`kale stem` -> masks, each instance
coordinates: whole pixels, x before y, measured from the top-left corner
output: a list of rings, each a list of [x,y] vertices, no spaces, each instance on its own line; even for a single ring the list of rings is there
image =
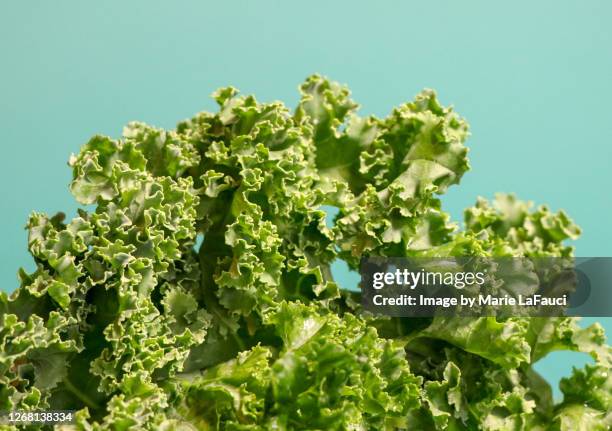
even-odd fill
[[[83,402],[86,406],[96,410],[100,409],[101,407],[87,395],[80,390],[71,383],[67,377],[63,382],[65,387],[74,395]]]
[[[396,329],[399,335],[402,336],[404,335],[404,331],[402,325],[401,319],[400,318],[396,318]]]
[[[239,349],[242,351],[246,350],[246,346],[243,340],[239,337],[237,333],[232,331],[232,333],[231,331],[232,336],[238,345]]]

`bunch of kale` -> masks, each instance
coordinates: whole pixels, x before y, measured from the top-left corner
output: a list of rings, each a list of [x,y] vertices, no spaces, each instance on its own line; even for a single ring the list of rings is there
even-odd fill
[[[38,267],[32,275],[20,270],[21,285],[9,298],[0,292],[0,411],[75,409],[79,430],[248,430],[517,429],[604,430],[612,425],[612,353],[598,324],[582,330],[573,318],[375,318],[360,310],[358,294],[339,288],[329,267],[338,258],[356,269],[362,256],[571,256],[573,250],[561,242],[578,236],[579,230],[563,212],[552,213],[545,207],[534,209],[510,195],[500,195],[492,205],[483,200],[465,211],[465,230],[458,230],[441,209],[439,196],[469,169],[465,145],[468,125],[427,90],[383,118],[357,116],[347,88],[314,75],[301,86],[301,101],[293,113],[280,103],[258,103],[252,96],[240,97],[232,87],[214,93],[220,112],[198,114],[169,132],[140,123],[129,123],[120,140],[95,135],[70,162],[75,175],[70,189],[81,204],[96,204],[93,212],[82,211],[70,221],[35,213],[29,218],[29,249]],[[597,361],[562,381],[563,402],[554,405],[549,386],[531,367],[550,351],[562,349],[586,351]],[[326,224],[325,205],[339,210],[331,227]]]

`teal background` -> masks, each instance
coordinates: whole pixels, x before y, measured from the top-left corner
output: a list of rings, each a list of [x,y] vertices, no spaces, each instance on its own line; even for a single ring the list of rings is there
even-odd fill
[[[612,163],[612,2],[602,1],[517,1],[511,2],[469,1],[318,1],[298,2],[258,0],[217,2],[171,1],[32,1],[4,1],[0,7],[0,119],[1,162],[0,287],[9,292],[17,286],[17,267],[34,268],[26,250],[25,221],[31,210],[74,214],[77,206],[67,189],[71,173],[65,162],[95,132],[118,137],[125,122],[137,119],[167,128],[198,111],[215,109],[208,95],[217,87],[231,84],[264,100],[281,99],[293,107],[297,99],[297,85],[310,73],[319,72],[349,85],[364,114],[386,115],[392,107],[412,98],[423,87],[435,88],[444,104],[452,104],[471,123],[471,172],[444,197],[444,205],[458,220],[464,207],[471,205],[479,194],[489,198],[497,191],[515,191],[521,198],[549,204],[552,209],[564,208],[583,227],[584,235],[575,243],[578,256],[611,256]],[[538,368],[552,383],[568,373],[572,364],[583,364],[587,358],[578,354],[557,353],[539,363]],[[602,321],[612,334],[611,318]]]

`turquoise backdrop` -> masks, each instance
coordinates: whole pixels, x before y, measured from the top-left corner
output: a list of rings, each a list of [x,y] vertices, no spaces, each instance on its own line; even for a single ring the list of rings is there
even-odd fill
[[[564,209],[581,225],[585,233],[575,244],[579,256],[611,256],[612,238],[611,220],[612,208],[612,2],[606,1],[423,1],[233,1],[33,1],[3,1],[0,10],[0,122],[1,162],[0,287],[9,292],[17,286],[17,267],[33,268],[26,249],[25,221],[31,210],[74,214],[77,207],[67,188],[71,173],[65,162],[95,132],[118,137],[125,122],[137,119],[167,128],[198,111],[215,109],[208,95],[217,87],[231,84],[264,100],[280,99],[293,106],[297,99],[297,85],[310,73],[319,72],[349,85],[363,112],[384,115],[393,107],[411,98],[424,87],[436,88],[443,103],[452,104],[471,123],[471,172],[444,197],[444,206],[456,217],[480,195],[491,198],[496,191],[515,191],[520,197]],[[568,353],[558,353],[538,363],[538,369],[552,382],[569,373],[572,364],[582,364],[589,358]],[[612,334],[611,319],[600,319]]]

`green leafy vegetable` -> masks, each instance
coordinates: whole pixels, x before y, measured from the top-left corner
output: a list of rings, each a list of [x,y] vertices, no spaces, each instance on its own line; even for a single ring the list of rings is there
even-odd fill
[[[612,353],[598,324],[582,330],[572,318],[374,318],[360,310],[356,293],[341,289],[332,276],[331,263],[340,258],[356,269],[362,256],[572,256],[573,249],[563,243],[581,232],[563,212],[553,213],[544,206],[534,210],[511,195],[499,195],[493,203],[482,200],[465,212],[465,230],[459,231],[442,210],[439,197],[469,169],[466,142],[468,124],[427,90],[383,118],[358,116],[348,88],[314,75],[301,86],[301,100],[293,113],[279,102],[261,103],[228,87],[215,92],[218,113],[201,112],[169,132],[140,123],[129,123],[120,140],[95,135],[70,162],[73,172],[71,191],[80,204],[96,206],[92,212],[81,210],[72,221],[33,212],[28,223],[28,246],[37,266],[33,273],[19,272],[21,286],[9,297],[0,293],[0,410],[77,409],[76,430],[326,430],[461,429],[516,430],[520,429],[605,430],[612,426]],[[588,352],[596,361],[561,382],[564,399],[555,405],[549,385],[532,369],[533,363],[556,349]],[[332,226],[327,226],[325,205],[339,209]]]

